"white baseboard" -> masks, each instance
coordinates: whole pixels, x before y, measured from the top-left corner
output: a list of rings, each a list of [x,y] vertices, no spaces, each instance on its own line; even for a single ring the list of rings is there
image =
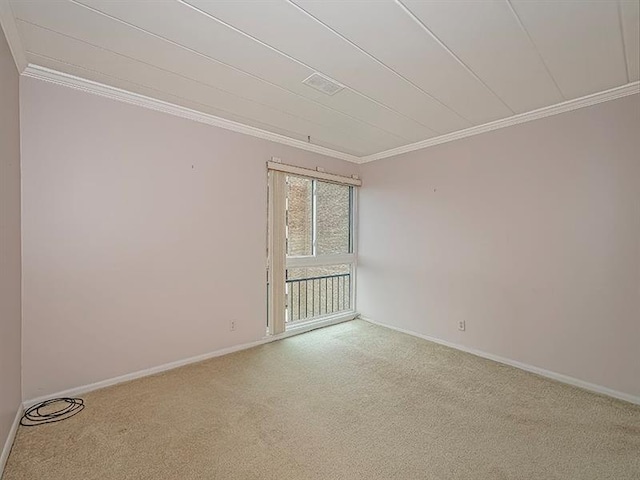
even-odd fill
[[[640,405],[640,397],[618,391],[562,374],[524,363],[468,347],[444,340],[397,327],[375,321],[361,315],[359,318],[370,323],[423,339],[458,350],[514,367],[526,371],[586,390],[629,402],[633,404]]]
[[[5,466],[7,461],[16,436],[17,432],[23,413],[23,406],[19,404],[16,415],[0,455],[0,478],[2,478]]]
[[[129,381],[163,372],[231,353],[251,348],[327,326],[351,320],[356,317],[358,313],[351,313],[346,315],[331,317],[327,319],[292,328],[281,334],[265,337],[257,341],[228,347],[204,354],[180,360],[97,382],[85,385],[24,401],[23,406],[25,410],[38,403],[54,398],[78,396],[89,392]]]
[[[101,381],[61,391],[51,394],[24,401],[22,406],[26,409],[36,404],[53,398],[68,397],[74,397],[92,391],[163,372],[231,353],[261,345],[277,339],[278,338],[264,338],[257,341],[238,345],[221,349],[204,354],[172,362],[108,379]]]

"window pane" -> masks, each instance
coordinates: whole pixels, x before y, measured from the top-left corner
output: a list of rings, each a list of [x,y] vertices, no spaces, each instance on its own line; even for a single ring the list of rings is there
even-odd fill
[[[316,251],[318,255],[350,253],[350,186],[340,185],[318,181],[316,186],[317,190],[317,232],[316,236],[317,246]]]
[[[287,176],[287,255],[292,256],[301,256],[312,255],[313,230],[312,207],[312,180],[294,176]]]
[[[286,312],[286,322],[294,322],[351,310],[351,265],[335,265],[334,266],[293,268],[287,269],[286,292],[287,303]]]

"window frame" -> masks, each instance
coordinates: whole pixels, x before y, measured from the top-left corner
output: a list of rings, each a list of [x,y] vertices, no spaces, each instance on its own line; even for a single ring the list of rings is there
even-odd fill
[[[311,197],[312,205],[312,217],[311,221],[312,235],[311,255],[289,255],[285,254],[285,278],[287,269],[301,268],[326,267],[341,265],[348,265],[351,285],[351,294],[349,300],[351,308],[340,312],[292,321],[285,321],[285,329],[288,330],[302,324],[311,324],[318,321],[322,321],[333,316],[349,314],[356,312],[356,286],[357,256],[355,251],[356,245],[355,220],[357,216],[354,211],[356,207],[357,190],[354,185],[345,185],[339,182],[333,182],[295,173],[287,173],[285,178],[291,176],[306,178],[312,181],[312,193]],[[343,185],[349,187],[349,226],[348,253],[332,254],[317,254],[317,185],[318,181]]]
[[[269,173],[269,185],[268,258],[268,269],[267,274],[269,287],[268,292],[268,333],[278,335],[346,320],[353,318],[357,315],[357,274],[358,254],[357,250],[358,226],[358,187],[363,183],[356,177],[347,177],[293,166],[271,161],[267,163]],[[274,226],[284,226],[286,210],[285,202],[286,194],[285,184],[286,180],[285,174],[349,186],[350,205],[349,214],[349,254],[331,254],[317,255],[317,242],[315,228],[317,212],[314,212],[313,255],[297,256],[286,256],[286,240],[279,245],[275,240],[279,237],[284,241],[284,231],[274,235]],[[286,310],[284,295],[286,284],[286,272],[287,268],[308,267],[322,267],[345,264],[350,266],[350,278],[351,286],[350,309],[317,317],[289,322],[285,321],[284,314]],[[274,194],[282,197],[277,201],[273,201]],[[314,199],[317,192],[314,187]],[[280,278],[284,281],[275,281]],[[275,173],[281,174],[274,177]]]
[[[286,254],[286,266],[291,268],[321,266],[328,266],[340,264],[351,264],[355,261],[354,242],[355,235],[354,228],[355,228],[354,221],[357,215],[354,215],[355,201],[355,187],[351,185],[343,185],[349,188],[349,193],[348,244],[347,253],[327,254],[318,254],[317,251],[317,188],[318,182],[332,183],[336,183],[304,176],[297,174],[287,174],[287,176],[294,176],[302,178],[307,178],[312,182],[311,209],[311,255],[290,255]]]

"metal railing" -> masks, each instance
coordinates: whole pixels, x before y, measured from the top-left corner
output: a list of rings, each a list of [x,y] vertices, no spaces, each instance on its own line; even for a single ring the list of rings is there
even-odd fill
[[[339,274],[297,279],[286,279],[287,306],[286,321],[291,322],[306,320],[316,317],[351,310],[351,273]]]

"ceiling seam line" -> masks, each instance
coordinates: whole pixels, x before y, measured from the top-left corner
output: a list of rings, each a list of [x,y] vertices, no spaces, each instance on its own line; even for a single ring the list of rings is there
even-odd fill
[[[401,140],[410,141],[412,139],[406,138],[353,116],[327,106],[321,103],[273,83],[233,66],[209,56],[191,48],[159,35],[125,21],[87,5],[78,2],[74,0],[68,0],[72,3],[80,7],[84,8],[146,34],[171,44],[203,58],[209,61],[223,65],[233,70],[257,80],[280,90],[287,92],[322,108],[352,119],[356,122],[384,132]],[[47,28],[40,25],[29,22],[22,19],[18,20],[43,28]],[[88,42],[72,37],[68,37],[91,45],[93,45]],[[139,60],[135,60],[153,67],[155,66]],[[46,29],[56,33],[62,34],[54,30]],[[171,73],[176,73],[165,69],[161,69]],[[104,49],[113,53],[118,53],[107,49]],[[204,85],[208,85],[201,82]]]
[[[457,111],[452,107],[446,104],[395,70],[380,60],[375,56],[368,52],[322,21],[291,0],[287,0],[287,2],[308,16],[341,39],[345,41],[373,60],[377,63],[391,72],[402,80],[410,85],[446,109],[453,113],[473,126],[473,122]]]
[[[79,69],[108,77],[140,87],[151,90],[182,100],[206,107],[212,108],[241,118],[245,118],[244,116],[227,110],[223,108],[211,106],[198,101],[189,99],[154,87],[147,86],[131,80],[126,79],[94,69],[84,67],[50,56],[33,52],[26,50],[25,52],[34,56],[43,58]],[[259,120],[258,123],[278,129],[289,133],[290,138],[294,139],[297,134],[303,137],[296,140],[302,141],[306,141],[306,135],[289,131],[288,129],[279,127]],[[325,142],[333,146],[329,147],[315,143],[314,144],[337,152],[354,156],[360,158],[365,155],[351,152],[344,152],[340,150],[330,142]],[[254,127],[247,123],[243,124],[253,128],[262,128],[260,127]],[[201,112],[205,115],[218,116],[205,112]],[[247,118],[248,122],[253,119]],[[89,80],[96,83],[101,83],[91,80]],[[234,122],[238,121],[225,119]],[[167,100],[159,100],[165,102]],[[177,104],[178,107],[183,107]],[[126,89],[119,89],[126,91]]]
[[[513,115],[517,113],[491,88],[464,62],[422,22],[414,13],[399,0],[395,0],[395,3],[411,18],[447,52],[452,57],[478,81],[482,85],[502,103]]]
[[[568,100],[564,94],[557,83],[556,79],[552,74],[548,66],[546,61],[542,55],[522,21],[512,5],[510,0],[505,0],[505,1],[517,23],[529,42],[532,47],[541,61],[547,73],[551,79],[558,92],[563,100]]]
[[[621,0],[616,1],[619,28],[622,46],[625,66],[625,70],[627,82],[628,83],[630,82],[629,65],[629,59],[626,44],[624,32],[624,24],[622,20],[622,11]]]
[[[243,31],[192,5],[184,0],[177,0],[178,2],[187,6],[221,24],[243,35],[261,45],[294,62],[307,68],[314,72],[318,72],[318,70],[307,64],[262,41]],[[385,109],[422,126],[434,134],[439,134],[430,127],[415,119],[377,100],[363,93],[344,82],[339,82],[358,95]]]
[[[242,100],[247,101],[286,115],[309,123],[331,131],[336,131],[331,126],[318,123],[299,116],[292,113],[236,94],[224,89],[204,83],[200,81],[146,62],[94,44],[34,23],[21,19],[17,19],[19,21],[87,45],[106,52],[147,66],[204,86],[224,93]],[[118,77],[114,75],[110,75],[100,71],[86,68],[86,70],[95,72],[125,81],[129,81],[136,85],[156,90],[166,94],[172,95],[171,93],[154,87]],[[51,59],[80,68],[84,68],[76,64],[64,61],[58,58],[32,52],[29,53]],[[234,113],[216,106],[203,103],[199,101],[187,99],[178,95],[173,95],[179,98],[213,108],[219,108],[224,111],[232,114]],[[367,139],[357,135],[357,137],[365,144],[369,144]]]

